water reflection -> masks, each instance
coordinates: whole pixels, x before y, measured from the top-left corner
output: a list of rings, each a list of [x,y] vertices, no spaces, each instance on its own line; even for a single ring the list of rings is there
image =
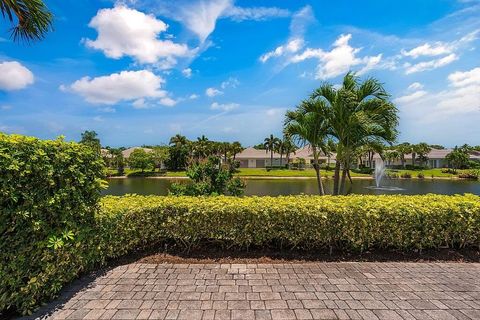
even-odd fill
[[[476,181],[450,180],[433,180],[429,179],[421,180],[408,180],[387,180],[384,184],[392,188],[383,189],[369,188],[375,186],[374,180],[354,180],[352,185],[348,184],[346,189],[348,193],[369,194],[425,194],[429,193],[446,194],[456,194],[471,193],[480,195],[480,182]],[[316,179],[246,179],[247,186],[245,192],[246,195],[269,195],[274,196],[283,195],[306,194],[318,194]],[[126,179],[109,179],[109,189],[104,190],[103,194],[120,195],[131,193],[146,195],[150,194],[157,195],[167,195],[172,180],[162,179],[140,178],[130,178]],[[327,193],[331,193],[333,186],[333,179],[323,181]]]

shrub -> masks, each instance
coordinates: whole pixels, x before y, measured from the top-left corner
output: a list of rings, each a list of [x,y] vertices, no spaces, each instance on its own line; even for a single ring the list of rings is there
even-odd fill
[[[106,256],[118,256],[148,244],[171,240],[188,248],[213,242],[226,248],[247,248],[253,246],[267,246],[278,248],[326,249],[331,248],[358,251],[376,248],[383,248],[403,250],[437,248],[442,246],[461,247],[480,244],[480,197],[475,195],[455,196],[432,195],[416,196],[378,196],[356,195],[339,197],[331,196],[245,197],[181,197],[135,196],[109,197],[102,198],[102,210],[98,217],[99,226],[103,229],[97,234],[108,235],[108,240],[97,241],[105,246]]]
[[[417,178],[422,179],[426,178],[425,177],[424,173],[421,172],[417,174]]]
[[[401,174],[401,178],[408,179],[412,178],[412,177],[411,173],[405,172]]]
[[[466,172],[464,172],[459,174],[458,177],[464,179],[471,179],[475,180],[479,179],[480,175],[480,170],[470,170]]]
[[[89,236],[88,229],[95,224],[94,216],[98,203],[101,182],[98,178],[103,174],[103,163],[98,152],[88,146],[64,142],[61,138],[54,141],[44,141],[30,137],[0,134],[0,262],[0,310],[15,309],[27,313],[42,301],[55,295],[65,282],[69,281],[94,260],[94,249],[86,244],[85,238]]]

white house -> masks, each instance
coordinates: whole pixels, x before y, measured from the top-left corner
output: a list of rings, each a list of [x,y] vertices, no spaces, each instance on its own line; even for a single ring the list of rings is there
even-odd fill
[[[448,162],[445,157],[454,150],[452,149],[432,149],[427,155],[428,160],[427,161],[426,166],[430,168],[441,168],[448,167]],[[387,167],[397,166],[401,166],[402,164],[400,159],[397,159],[389,161],[388,160],[384,161]],[[480,161],[480,152],[472,152],[470,155],[470,159]],[[412,154],[405,154],[405,165],[412,165]],[[421,165],[419,157],[418,158],[418,154],[415,159],[415,165]],[[380,159],[380,155],[375,153],[374,158],[374,163],[376,159]]]
[[[239,161],[241,168],[261,168],[270,167],[271,157],[270,151],[262,150],[250,147],[245,149],[240,153],[236,155],[235,159]],[[290,162],[291,162],[298,158],[304,159],[308,167],[312,164],[314,160],[312,151],[308,145],[299,149],[294,153],[290,153],[289,158]],[[284,153],[282,156],[278,153],[274,152],[273,157],[273,166],[275,167],[284,166],[288,164],[286,155]],[[335,154],[328,156],[323,154],[319,156],[319,164],[326,164],[335,165]]]

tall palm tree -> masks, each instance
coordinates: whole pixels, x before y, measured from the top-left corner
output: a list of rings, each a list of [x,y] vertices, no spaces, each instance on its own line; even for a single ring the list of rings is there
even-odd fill
[[[314,159],[314,165],[320,196],[325,194],[320,171],[319,158],[319,152],[327,153],[328,133],[329,133],[328,120],[325,116],[325,111],[319,100],[309,99],[304,101],[297,107],[295,111],[287,111],[285,119],[285,133],[292,137],[304,146],[308,144],[312,151]]]
[[[412,153],[412,145],[409,144],[411,143],[406,142],[399,144],[398,144],[395,148],[399,155],[403,169],[404,168],[406,167],[406,163],[405,156],[407,154]],[[412,160],[413,158],[413,153],[412,155]]]
[[[286,157],[287,166],[289,164],[290,156],[290,154],[295,153],[297,149],[297,147],[293,141],[292,140],[291,136],[287,134],[284,134],[283,140],[282,143],[282,149]]]
[[[170,145],[174,145],[177,147],[184,146],[188,144],[188,139],[184,136],[180,134],[176,134],[175,136],[171,137],[169,143]]]
[[[274,152],[277,148],[280,142],[280,139],[276,137],[272,136],[274,135],[272,133],[270,136],[264,139],[264,143],[263,145],[267,153],[270,151],[271,156],[270,167],[273,168],[273,154]]]
[[[412,147],[412,164],[414,167],[416,156],[420,157],[421,165],[425,164],[425,163],[428,159],[427,155],[431,150],[432,149],[427,143],[423,142],[417,144]]]
[[[328,83],[322,84],[311,96],[323,109],[328,120],[329,134],[335,137],[338,142],[337,147],[337,160],[334,179],[334,194],[338,194],[342,190],[341,185],[345,186],[345,180],[349,172],[350,167],[355,157],[356,149],[373,139],[391,144],[397,137],[398,116],[396,107],[389,100],[389,95],[378,80],[371,78],[362,81],[353,73],[349,72],[343,79],[342,86],[338,89]],[[341,181],[340,176],[341,165],[343,169]]]
[[[38,40],[43,39],[46,33],[52,29],[53,16],[42,0],[0,0],[0,12],[4,18],[8,19],[14,25],[11,29],[11,35],[15,42],[22,40],[28,42],[34,40]]]
[[[235,161],[236,155],[244,150],[244,149],[240,142],[236,141],[235,140],[232,144],[231,142],[230,151],[231,151],[233,160]]]

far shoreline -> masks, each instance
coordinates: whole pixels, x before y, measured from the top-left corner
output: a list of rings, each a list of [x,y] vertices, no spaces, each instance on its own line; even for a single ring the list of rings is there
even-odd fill
[[[285,176],[281,177],[277,176],[263,176],[238,176],[237,177],[248,180],[307,180],[316,179],[316,177],[294,176]],[[190,179],[186,176],[130,176],[111,176],[106,179],[136,179],[140,178],[149,179],[154,179],[177,180],[185,180]],[[473,179],[465,179],[457,177],[431,177],[417,178],[419,177],[403,178],[400,177],[396,178],[387,178],[390,180],[463,180],[468,181]],[[368,177],[352,177],[352,180],[375,180],[375,178],[370,176]],[[328,176],[326,177],[322,177],[323,180],[330,180],[334,178]]]

